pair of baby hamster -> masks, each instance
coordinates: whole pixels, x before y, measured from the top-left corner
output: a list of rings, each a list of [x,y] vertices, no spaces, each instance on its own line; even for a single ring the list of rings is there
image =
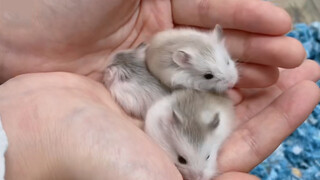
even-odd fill
[[[129,114],[135,117],[145,119],[145,132],[164,149],[180,171],[184,179],[209,180],[216,174],[216,157],[220,146],[231,131],[234,117],[232,101],[223,94],[227,89],[233,87],[238,78],[237,70],[224,45],[223,33],[221,28],[218,24],[212,32],[202,32],[192,29],[176,29],[164,31],[155,35],[148,46],[143,44],[134,49],[120,52],[112,57],[111,64],[107,67],[104,79],[104,83],[120,106]]]
[[[155,100],[169,93],[169,89],[188,88],[203,91],[223,92],[229,88],[234,86],[238,79],[238,72],[234,62],[230,57],[224,45],[223,33],[221,28],[218,24],[213,31],[207,33],[194,30],[195,29],[174,29],[161,32],[155,35],[149,46],[143,43],[134,49],[122,51],[112,56],[111,61],[105,72],[104,83],[110,91],[112,95],[127,113],[135,117],[144,119],[147,110]]]

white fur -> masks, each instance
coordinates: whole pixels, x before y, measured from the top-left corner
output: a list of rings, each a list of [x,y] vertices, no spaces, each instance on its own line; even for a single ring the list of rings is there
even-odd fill
[[[193,145],[188,140],[185,135],[174,129],[172,113],[172,104],[175,99],[174,94],[163,98],[151,106],[146,116],[145,131],[159,146],[165,150],[172,161],[177,167],[184,177],[185,179],[196,180],[209,180],[218,173],[216,160],[218,151],[220,149],[221,145],[231,132],[233,127],[234,119],[234,115],[232,102],[227,98],[221,102],[221,99],[216,99],[212,96],[208,96],[207,100],[213,103],[206,108],[204,108],[199,120],[206,124],[208,123],[208,119],[212,119],[215,113],[219,112],[220,118],[220,122],[217,128],[205,138],[205,140],[200,149],[195,149]],[[186,165],[180,164],[177,159],[177,152],[188,160],[188,164]],[[205,158],[210,154],[210,158],[206,162]],[[194,104],[190,104],[191,107]]]
[[[149,73],[145,65],[144,57],[146,52],[141,48],[130,50],[125,50],[117,53],[122,54],[121,58],[125,59],[126,61],[117,62],[117,54],[113,56],[109,65],[105,71],[104,79],[104,83],[106,87],[110,92],[112,96],[115,100],[122,108],[126,113],[136,118],[144,119],[147,111],[152,104],[157,100],[169,93],[165,87],[155,78]],[[126,66],[125,62],[129,62],[138,66]],[[127,77],[127,79],[122,79],[123,75]]]
[[[159,99],[168,93],[165,90],[151,82],[148,86],[144,86],[133,80],[126,82],[128,81],[120,81],[116,79],[108,86],[108,88],[111,94],[118,103],[122,108],[126,112],[130,115],[135,116],[133,117],[144,119],[147,111],[152,104],[158,99]]]
[[[147,52],[146,60],[149,70],[163,83],[172,88],[182,87],[186,88],[195,89],[202,91],[211,91],[222,92],[234,86],[238,80],[238,71],[234,62],[231,58],[224,44],[223,37],[218,38],[217,31],[209,32],[202,32],[192,29],[174,29],[161,32],[155,35],[151,42]],[[186,67],[182,66],[175,68],[169,65],[173,62],[173,55],[178,51],[183,51],[191,55],[191,67]],[[213,73],[216,78],[210,80],[204,79],[203,75],[208,71]]]

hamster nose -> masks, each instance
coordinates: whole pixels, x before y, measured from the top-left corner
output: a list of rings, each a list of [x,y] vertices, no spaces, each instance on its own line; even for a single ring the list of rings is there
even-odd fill
[[[195,180],[204,180],[203,177],[203,172],[198,172],[196,175]]]
[[[234,87],[235,83],[233,83],[229,82],[227,86],[228,86],[229,89]]]

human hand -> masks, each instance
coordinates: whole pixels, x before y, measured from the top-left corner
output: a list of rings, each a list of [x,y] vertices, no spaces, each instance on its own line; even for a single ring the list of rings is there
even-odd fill
[[[9,141],[9,146],[6,156],[6,179],[137,179],[182,179],[177,170],[161,149],[157,146],[138,128],[131,123],[131,119],[122,112],[112,100],[105,88],[100,84],[83,77],[65,73],[45,73],[24,75],[12,79],[0,86],[0,113],[2,117],[3,126],[7,133]],[[280,144],[283,139],[296,129],[298,125],[302,123],[318,102],[320,95],[319,88],[309,80],[315,81],[320,78],[320,68],[310,61],[306,61],[299,68],[282,71],[278,83],[266,89],[243,91],[243,100],[236,107],[238,127],[223,147],[218,159],[219,169],[224,173],[216,179],[220,180],[235,179],[255,179],[257,178],[246,173],[262,161]]]
[[[0,12],[4,16],[0,16],[0,60],[1,64],[0,81],[4,81],[16,75],[29,72],[67,71],[88,76],[101,82],[103,71],[107,64],[108,56],[116,50],[133,47],[143,41],[148,41],[152,35],[159,31],[179,26],[189,26],[203,28],[212,28],[218,23],[224,27],[227,38],[227,45],[233,57],[243,63],[239,63],[241,77],[237,87],[265,87],[275,82],[278,77],[278,67],[290,68],[298,66],[305,57],[305,53],[300,43],[292,38],[280,36],[291,29],[291,22],[289,16],[281,9],[272,5],[268,2],[256,0],[208,0],[204,1],[188,0],[164,0],[128,1],[124,0],[58,1],[32,0],[33,3],[19,4],[24,7],[23,11],[18,9],[16,4],[12,4],[13,0],[3,0]]]
[[[301,45],[295,40],[285,37],[275,37],[267,35],[281,35],[290,29],[290,21],[287,15],[281,10],[271,6],[264,2],[249,0],[227,0],[222,2],[217,0],[205,1],[197,1],[211,4],[210,9],[203,6],[197,6],[196,1],[189,1],[176,0],[172,1],[172,8],[173,20],[171,16],[170,1],[143,1],[139,10],[138,5],[133,7],[126,1],[109,1],[97,0],[78,4],[74,1],[70,4],[62,3],[46,4],[41,0],[34,0],[38,3],[36,11],[39,18],[25,17],[19,22],[15,21],[20,27],[26,24],[28,28],[24,27],[22,32],[17,30],[17,24],[12,24],[12,18],[8,20],[0,19],[0,54],[2,66],[0,73],[1,82],[19,74],[27,72],[52,71],[67,71],[85,75],[97,80],[101,79],[103,70],[106,64],[106,59],[113,51],[134,46],[142,41],[149,39],[151,35],[160,30],[172,28],[173,24],[197,26],[205,28],[213,27],[216,22],[231,30],[226,30],[228,45],[233,56],[241,61],[249,62],[241,65],[242,77],[238,87],[263,87],[271,84],[277,79],[278,73],[277,67],[291,68],[299,65],[305,55]],[[225,158],[226,163],[221,163],[222,170],[229,171],[246,171],[237,166],[233,168],[222,168],[232,160],[232,153],[233,152],[224,151],[228,155],[220,156]],[[61,8],[65,5],[71,5],[72,11],[67,8]],[[251,162],[244,165],[253,166],[252,159],[246,159]],[[165,17],[158,11],[170,13]],[[260,108],[267,106],[268,102],[259,105]],[[112,7],[118,7],[117,12],[111,11]],[[82,17],[84,9],[89,13]],[[111,18],[110,14],[117,14],[116,18]],[[265,157],[265,152],[256,159]],[[39,165],[40,158],[33,163]],[[269,96],[270,101],[277,96]],[[253,65],[255,63],[269,66]],[[272,94],[276,91],[266,91]],[[59,117],[51,118],[56,121]],[[239,140],[243,136],[239,133]],[[310,99],[309,106],[313,105]],[[10,117],[14,116],[11,110]],[[242,141],[233,141],[241,144]],[[276,146],[273,141],[272,147]],[[138,2],[129,1],[134,4]],[[132,14],[136,15],[130,19]],[[297,121],[301,122],[302,117]],[[47,157],[48,153],[42,156]],[[240,115],[249,113],[239,113]],[[282,133],[280,138],[284,138]],[[304,115],[308,114],[304,111]]]
[[[48,179],[107,179],[126,180],[131,179],[148,180],[153,179],[157,180],[170,179],[174,180],[181,179],[178,171],[162,151],[137,127],[131,123],[131,119],[123,113],[113,101],[106,89],[100,84],[89,79],[72,74],[64,73],[42,73],[23,75],[12,79],[0,86],[0,110],[3,126],[7,134],[9,145],[6,155],[6,180],[25,179],[23,180]]]
[[[237,92],[232,92],[237,102],[236,108],[237,120],[237,127],[230,137],[223,146],[218,157],[219,167],[222,172],[231,172],[226,179],[231,179],[240,175],[249,179],[254,177],[243,174],[236,174],[240,172],[248,172],[270,155],[281,143],[289,135],[306,119],[320,100],[320,91],[318,86],[314,83],[320,79],[320,67],[315,61],[307,60],[298,68],[287,70],[281,70],[280,77],[277,83],[270,87],[263,89],[243,89]]]

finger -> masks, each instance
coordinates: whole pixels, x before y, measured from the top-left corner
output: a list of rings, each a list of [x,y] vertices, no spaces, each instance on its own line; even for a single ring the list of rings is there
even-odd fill
[[[266,66],[254,64],[244,63],[240,63],[238,64],[239,76],[239,81],[236,86],[236,87],[243,88],[260,88],[269,86],[273,84],[277,81],[279,76],[279,72],[278,68],[270,66]]]
[[[282,70],[281,75],[281,77],[278,82],[277,85],[280,89],[285,89],[289,88],[298,82],[305,80],[310,80],[316,82],[319,80],[320,80],[320,65],[316,62],[313,60],[305,60],[302,65],[294,69],[290,70],[285,70],[287,69]]]
[[[248,173],[236,172],[229,172],[224,174],[223,174],[215,178],[214,180],[236,180],[234,179],[239,180],[259,180],[259,178],[253,175],[247,174]]]
[[[283,36],[277,37],[252,34],[240,31],[233,30],[225,31],[226,37],[226,43],[232,57],[240,61],[254,63],[287,68],[291,68],[300,65],[305,58],[306,57],[306,53],[301,43],[295,39],[288,37]]]
[[[243,97],[241,93],[238,89],[234,88],[234,89],[227,90],[227,94],[230,99],[232,100],[234,105],[236,105],[240,103],[243,99]]]
[[[317,85],[311,81],[304,81],[288,89],[271,104],[242,127],[236,131],[223,148],[219,161],[221,168],[225,171],[240,171],[247,172],[249,171],[262,161],[276,149],[278,145],[300,125],[309,115],[320,100],[320,91]]]
[[[200,0],[196,1],[192,0],[172,0],[173,17],[174,23],[182,25],[187,25],[211,28],[216,24],[221,24],[225,28],[237,29],[251,32],[275,35],[279,35],[284,34],[291,29],[291,20],[289,15],[282,9],[271,4],[272,3],[256,0]]]
[[[234,89],[228,90],[228,96],[231,98],[234,103],[234,105],[238,105],[243,99],[243,95],[241,93],[238,88],[260,88],[269,86],[273,84],[278,80],[279,72],[277,68],[269,66],[265,66],[252,64],[244,63],[240,63],[239,65],[238,63],[239,75],[239,81]]]
[[[255,90],[251,89],[245,90],[241,90],[241,93],[238,94],[238,96],[244,96],[245,100],[238,105],[236,111],[238,118],[242,123],[252,118],[256,114],[262,110],[267,106],[284,91],[296,84],[304,80],[308,80],[316,82],[320,79],[320,67],[315,61],[307,60],[302,63],[302,65],[296,68],[292,69],[286,69],[280,72],[280,76],[278,81],[276,85],[262,90],[261,89]]]

